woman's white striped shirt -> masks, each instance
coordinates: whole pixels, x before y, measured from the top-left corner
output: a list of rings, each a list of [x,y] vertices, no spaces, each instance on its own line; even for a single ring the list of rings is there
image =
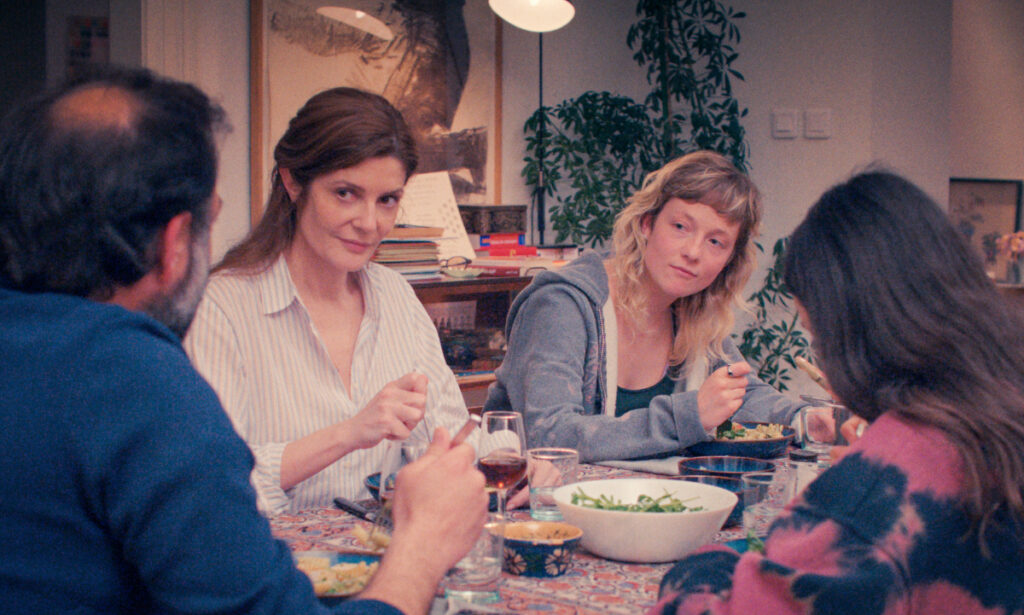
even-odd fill
[[[359,273],[366,309],[356,342],[352,364],[351,391],[347,392],[300,299],[283,256],[264,272],[252,275],[222,272],[212,276],[184,344],[195,367],[213,386],[239,434],[247,441],[257,461],[251,477],[263,513],[272,515],[330,504],[332,497],[362,498],[370,496],[362,483],[366,476],[381,469],[388,441],[371,448],[354,451],[286,492],[280,488],[280,460],[285,444],[357,414],[386,384],[414,370],[428,376],[427,414],[413,436],[422,437],[441,424],[453,434],[469,417],[454,375],[445,363],[436,330],[410,285],[397,273],[371,262]]]

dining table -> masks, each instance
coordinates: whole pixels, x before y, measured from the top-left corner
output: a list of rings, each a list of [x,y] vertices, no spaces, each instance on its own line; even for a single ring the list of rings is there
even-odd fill
[[[659,583],[673,563],[633,563],[610,560],[589,553],[581,546],[575,554],[568,570],[561,576],[546,578],[526,577],[503,572],[500,585],[500,601],[477,612],[537,612],[553,614],[634,614],[644,612],[656,603]],[[344,511],[333,508],[316,508],[294,513],[282,514],[270,519],[273,535],[287,543],[293,552],[312,550],[341,551],[358,551],[366,549],[354,529],[361,525],[368,530],[370,524]],[[577,481],[630,477],[668,478],[662,474],[591,464],[580,464]],[[717,533],[712,542],[725,543],[741,540],[745,535],[741,527],[725,527]],[[431,609],[431,614],[465,612],[448,604],[440,590]],[[514,520],[529,520],[529,509],[509,510],[509,517]],[[785,472],[785,464],[779,464],[780,469]]]

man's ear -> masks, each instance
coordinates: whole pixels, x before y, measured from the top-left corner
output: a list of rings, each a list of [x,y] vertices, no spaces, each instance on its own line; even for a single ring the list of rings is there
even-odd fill
[[[191,256],[191,248],[192,236],[191,227],[193,218],[191,212],[186,211],[174,216],[159,235],[157,261],[153,271],[156,273],[158,285],[165,290],[175,288],[187,274]]]

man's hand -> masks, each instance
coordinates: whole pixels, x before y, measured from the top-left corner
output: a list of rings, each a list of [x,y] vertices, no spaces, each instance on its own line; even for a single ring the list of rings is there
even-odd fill
[[[445,428],[438,428],[427,451],[421,458],[402,469],[397,476],[392,515],[395,527],[391,543],[374,578],[360,597],[385,601],[408,613],[425,613],[445,572],[467,553],[482,533],[487,513],[488,497],[484,489],[485,479],[475,466],[475,453],[471,445],[461,444],[449,448],[451,439]]]

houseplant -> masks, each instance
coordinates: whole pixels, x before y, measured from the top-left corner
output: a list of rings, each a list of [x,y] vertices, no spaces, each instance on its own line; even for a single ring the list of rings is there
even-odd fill
[[[551,107],[539,107],[525,123],[527,151],[523,175],[536,197],[540,192],[554,200],[550,218],[558,240],[599,247],[610,237],[615,216],[649,173],[682,154],[700,149],[715,150],[730,158],[737,167],[746,172],[749,150],[741,120],[748,113],[732,95],[732,78],[744,79],[733,66],[738,56],[733,46],[741,40],[736,22],[746,16],[714,0],[638,0],[636,11],[639,20],[628,30],[627,43],[653,88],[643,102],[607,92],[589,91]],[[785,250],[785,238],[775,243],[772,262],[761,288],[752,294],[753,321],[737,336],[741,351],[755,366],[761,379],[785,391],[796,354],[806,354],[807,340],[799,328],[791,296],[782,285],[779,258]]]
[[[736,21],[746,16],[713,0],[638,0],[636,12],[638,19],[630,28],[626,39],[635,60],[645,68],[652,89],[643,102],[607,92],[589,91],[551,107],[539,107],[525,123],[527,153],[523,175],[536,196],[542,192],[555,200],[550,216],[558,240],[593,246],[602,245],[610,236],[613,219],[647,174],[680,155],[700,149],[713,149],[730,158],[739,169],[746,170],[748,150],[740,120],[748,113],[732,95],[732,78],[744,79],[732,66],[738,55],[732,46],[741,39]]]

